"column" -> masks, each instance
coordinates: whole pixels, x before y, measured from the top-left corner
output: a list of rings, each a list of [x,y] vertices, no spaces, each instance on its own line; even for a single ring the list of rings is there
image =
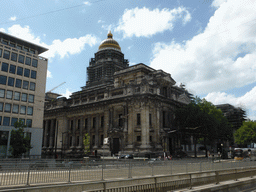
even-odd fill
[[[45,124],[44,137],[44,147],[47,147],[47,139],[48,135],[47,137],[47,132],[49,124],[49,120],[45,120]]]
[[[76,123],[76,118],[74,118],[73,121],[73,129],[71,135],[72,133],[72,146],[73,148],[77,145],[75,145],[76,138],[75,137]]]
[[[99,122],[100,116],[98,113],[96,117],[95,132],[95,144],[94,148],[98,148],[99,144]]]
[[[50,148],[52,148],[54,143],[54,134],[55,130],[54,123],[54,119],[50,120],[51,122],[50,135]]]
[[[143,109],[141,111],[141,144],[140,148],[145,149],[145,150],[149,148],[150,147],[149,144],[149,106],[144,105]]]
[[[79,132],[80,130],[79,137],[79,147],[82,147],[83,137],[83,129],[84,125],[83,127],[84,123],[84,119],[80,119],[80,128]]]

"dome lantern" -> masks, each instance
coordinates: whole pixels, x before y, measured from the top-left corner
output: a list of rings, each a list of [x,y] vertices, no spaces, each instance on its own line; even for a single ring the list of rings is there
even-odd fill
[[[99,50],[110,48],[113,48],[118,50],[121,51],[121,49],[117,41],[113,39],[113,35],[112,34],[110,30],[107,36],[108,38],[102,41],[99,47]]]

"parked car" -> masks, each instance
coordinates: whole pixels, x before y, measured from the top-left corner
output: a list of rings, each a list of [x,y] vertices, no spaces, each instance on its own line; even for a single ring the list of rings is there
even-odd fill
[[[119,156],[118,155],[118,159],[125,159],[125,156],[127,155],[123,154]]]
[[[131,154],[129,154],[125,156],[125,159],[133,159],[133,155]]]

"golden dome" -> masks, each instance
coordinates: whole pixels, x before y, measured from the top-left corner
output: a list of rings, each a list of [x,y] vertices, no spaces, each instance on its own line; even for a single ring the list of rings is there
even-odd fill
[[[110,31],[107,36],[108,38],[102,41],[99,47],[99,51],[100,50],[107,48],[113,48],[117,49],[121,51],[121,49],[117,41],[116,41],[112,38],[113,36],[111,32],[112,31]]]

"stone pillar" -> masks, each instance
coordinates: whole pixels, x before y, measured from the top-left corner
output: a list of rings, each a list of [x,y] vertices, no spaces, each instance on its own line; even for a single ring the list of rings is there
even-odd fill
[[[128,107],[130,108],[127,108],[129,116],[128,117],[127,122],[128,142],[126,148],[126,150],[131,150],[129,151],[133,150],[134,136],[134,129],[136,122],[136,115],[137,115],[134,111],[132,107]]]
[[[95,144],[94,148],[98,148],[99,144],[99,124],[100,116],[98,113],[96,117],[95,128]]]
[[[144,150],[148,150],[150,148],[149,141],[149,106],[145,104],[143,107],[143,109],[141,111],[141,144],[140,148],[143,150],[144,148]]]
[[[76,142],[75,143],[76,139],[75,137],[76,123],[76,118],[74,118],[73,121],[73,129],[71,135],[72,133],[72,147],[75,147],[76,145],[75,146]]]
[[[124,104],[123,109],[124,113],[123,111],[124,116],[123,121],[124,119],[124,132],[127,132],[128,126],[128,108],[126,104],[125,106]]]
[[[48,135],[46,134],[48,134],[47,130],[48,131],[49,124],[49,120],[45,120],[45,124],[44,137],[44,147],[47,147]]]
[[[50,120],[51,122],[50,135],[50,148],[52,148],[54,144],[54,135],[55,127],[54,126],[55,122],[54,124],[54,119]]]
[[[80,119],[80,128],[79,132],[80,130],[79,135],[79,147],[82,147],[83,137],[83,128],[84,120],[82,119]]]

